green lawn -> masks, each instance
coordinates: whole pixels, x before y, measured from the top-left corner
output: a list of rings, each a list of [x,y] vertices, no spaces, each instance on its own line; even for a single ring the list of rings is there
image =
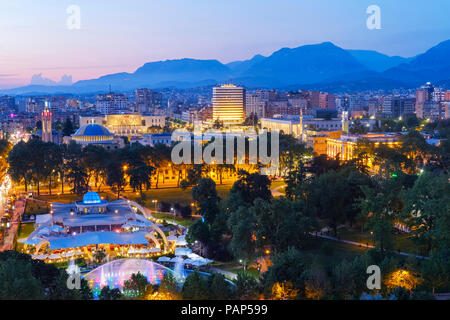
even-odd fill
[[[174,217],[170,214],[160,213],[152,213],[152,217],[153,216],[158,219],[166,220],[167,221],[171,221],[181,225],[189,228],[192,225],[200,218],[198,218],[184,219],[180,217]]]
[[[34,227],[34,223],[21,223],[19,229],[17,239],[27,238],[35,229]]]
[[[410,234],[401,233],[399,234],[393,234],[394,244],[394,250],[399,251],[415,254],[421,254],[421,248],[416,245],[412,240]],[[353,228],[341,228],[338,232],[340,239],[350,240],[351,241],[367,243],[370,245],[374,245],[371,234],[367,232],[363,232],[359,229]]]

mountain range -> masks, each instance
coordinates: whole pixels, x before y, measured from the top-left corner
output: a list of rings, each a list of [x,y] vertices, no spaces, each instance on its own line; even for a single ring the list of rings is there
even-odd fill
[[[328,42],[291,48],[282,48],[269,56],[255,55],[252,59],[223,64],[217,60],[184,59],[150,62],[145,64],[132,73],[118,73],[106,75],[95,79],[79,81],[70,86],[49,86],[35,85],[0,91],[4,94],[18,94],[43,93],[47,94],[66,93],[81,93],[107,91],[110,85],[115,91],[123,91],[143,87],[156,89],[161,88],[188,88],[211,85],[229,81],[252,88],[309,89],[326,90],[332,92],[374,89],[413,88],[429,81],[448,86],[450,79],[450,39],[430,49],[424,53],[412,58],[405,58],[397,56],[389,56],[375,51],[363,50],[346,50]]]

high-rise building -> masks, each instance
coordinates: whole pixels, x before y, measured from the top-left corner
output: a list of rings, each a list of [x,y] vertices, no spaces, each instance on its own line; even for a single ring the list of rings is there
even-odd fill
[[[136,107],[136,111],[142,114],[143,113],[148,113],[152,111],[153,101],[153,94],[152,90],[144,88],[142,89],[138,89],[135,91]]]
[[[127,97],[123,94],[111,93],[106,94],[101,94],[97,95],[96,100],[96,110],[103,114],[108,114],[123,113],[128,111],[129,106]]]
[[[28,97],[26,100],[26,112],[31,113],[39,114],[39,113],[43,112],[43,111],[45,107],[45,99],[40,97]]]
[[[42,127],[42,141],[45,142],[53,142],[52,131],[52,115],[51,111],[47,108],[45,108],[41,115]]]
[[[421,87],[420,89],[416,90],[416,101],[415,108],[416,114],[418,118],[424,118],[424,110],[430,109],[429,108],[430,103],[427,103],[427,106],[424,106],[424,103],[428,102],[432,102],[433,98],[434,87],[430,84],[432,83],[427,83],[427,84]],[[425,111],[426,115],[427,111]]]
[[[320,92],[318,91],[311,91],[310,94],[310,107],[314,109],[315,108],[319,108],[320,106]]]
[[[398,96],[388,96],[384,98],[383,109],[383,116],[390,118],[396,118],[410,114],[414,113],[414,98],[409,98]]]
[[[267,102],[261,99],[259,94],[246,94],[245,114],[247,118],[248,117],[252,115],[256,115],[259,119],[265,117],[265,112],[266,104]]]
[[[243,122],[245,118],[245,103],[246,98],[245,89],[241,87],[238,87],[232,84],[225,84],[221,86],[213,88],[213,120],[217,120],[221,121],[225,124],[239,124]]]
[[[335,110],[336,108],[336,98],[333,94],[325,93],[320,93],[319,96],[319,104],[320,108],[325,109],[331,110]]]

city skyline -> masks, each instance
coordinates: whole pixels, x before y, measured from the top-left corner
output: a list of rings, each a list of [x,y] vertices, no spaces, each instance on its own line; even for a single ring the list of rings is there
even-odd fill
[[[307,4],[286,0],[274,5],[268,1],[249,1],[241,5],[234,1],[219,3],[201,1],[191,4],[136,1],[127,5],[127,15],[122,13],[124,3],[120,1],[113,4],[61,1],[56,4],[45,1],[38,4],[26,0],[19,3],[7,2],[0,5],[1,28],[3,41],[0,52],[0,88],[11,88],[29,84],[34,74],[57,82],[63,75],[71,75],[74,82],[116,72],[132,72],[146,62],[180,58],[217,59],[223,63],[249,59],[256,54],[268,55],[284,47],[292,47],[328,41],[347,49],[375,50],[384,54],[410,57],[422,53],[439,42],[448,39],[450,26],[444,15],[450,5],[444,1],[435,1],[431,3],[409,2],[404,5],[381,0],[376,3],[381,9],[381,30],[369,30],[366,26],[368,1],[349,1],[343,4],[336,4],[319,1]],[[72,4],[80,7],[81,29],[69,30],[67,26],[67,8]]]

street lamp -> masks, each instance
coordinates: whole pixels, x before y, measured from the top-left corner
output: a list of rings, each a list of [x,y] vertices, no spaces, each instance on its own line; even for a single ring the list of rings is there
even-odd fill
[[[158,200],[152,200],[152,204],[153,202],[155,206],[155,212],[157,212],[157,208],[156,208]]]

